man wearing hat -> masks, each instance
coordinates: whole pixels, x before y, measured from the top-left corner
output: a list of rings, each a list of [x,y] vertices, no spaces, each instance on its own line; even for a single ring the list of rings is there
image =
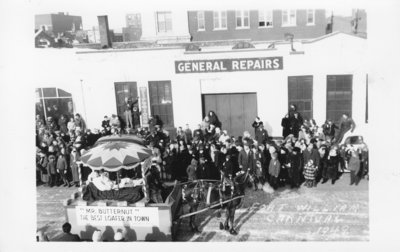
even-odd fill
[[[246,142],[243,146],[243,149],[240,151],[238,159],[240,171],[244,173],[248,170],[250,170],[252,169],[254,165],[253,162],[254,162],[253,153],[250,149],[249,143]]]

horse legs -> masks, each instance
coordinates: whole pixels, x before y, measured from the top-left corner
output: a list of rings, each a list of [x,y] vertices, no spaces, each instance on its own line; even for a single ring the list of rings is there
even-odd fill
[[[224,224],[224,228],[227,232],[229,229],[230,228],[228,223],[229,219],[229,207],[227,207],[225,213],[226,211],[226,219]]]
[[[200,233],[200,232],[196,224],[195,223],[195,216],[197,215],[193,215],[188,218],[190,218],[189,225],[192,231],[196,233]],[[196,206],[191,206],[190,209],[190,213],[197,211],[197,209],[198,205],[194,205]]]
[[[236,211],[235,207],[230,207],[232,208],[228,208],[229,215],[228,216],[230,223],[231,227],[229,231],[231,235],[237,235],[238,233],[234,228],[234,223],[235,209]]]

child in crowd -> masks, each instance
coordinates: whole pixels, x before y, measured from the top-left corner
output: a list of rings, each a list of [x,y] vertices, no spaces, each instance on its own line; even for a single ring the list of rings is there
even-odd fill
[[[303,174],[305,179],[305,185],[309,188],[314,187],[315,185],[315,177],[317,169],[317,167],[312,159],[310,159],[305,166]]]

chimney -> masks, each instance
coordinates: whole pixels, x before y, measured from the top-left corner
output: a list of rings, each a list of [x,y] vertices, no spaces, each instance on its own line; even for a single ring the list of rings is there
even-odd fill
[[[108,17],[106,15],[104,16],[98,16],[99,30],[101,46],[101,48],[111,48],[112,46],[111,39],[109,31],[108,21]]]

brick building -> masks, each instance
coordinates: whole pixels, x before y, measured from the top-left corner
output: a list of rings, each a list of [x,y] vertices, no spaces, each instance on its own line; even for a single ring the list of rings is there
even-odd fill
[[[283,40],[285,32],[293,34],[295,39],[310,38],[320,37],[325,34],[326,24],[325,10],[321,9],[313,10],[308,10],[304,9],[296,10],[244,10],[210,11],[188,11],[189,32],[193,41],[206,41],[219,40],[242,39],[250,39],[254,41]]]
[[[60,12],[56,14],[43,14],[35,15],[35,30],[38,30],[44,27],[45,31],[52,33],[55,35],[69,31],[73,31],[82,30],[82,18],[79,16],[74,16],[67,14],[69,13],[64,14],[63,12]]]

